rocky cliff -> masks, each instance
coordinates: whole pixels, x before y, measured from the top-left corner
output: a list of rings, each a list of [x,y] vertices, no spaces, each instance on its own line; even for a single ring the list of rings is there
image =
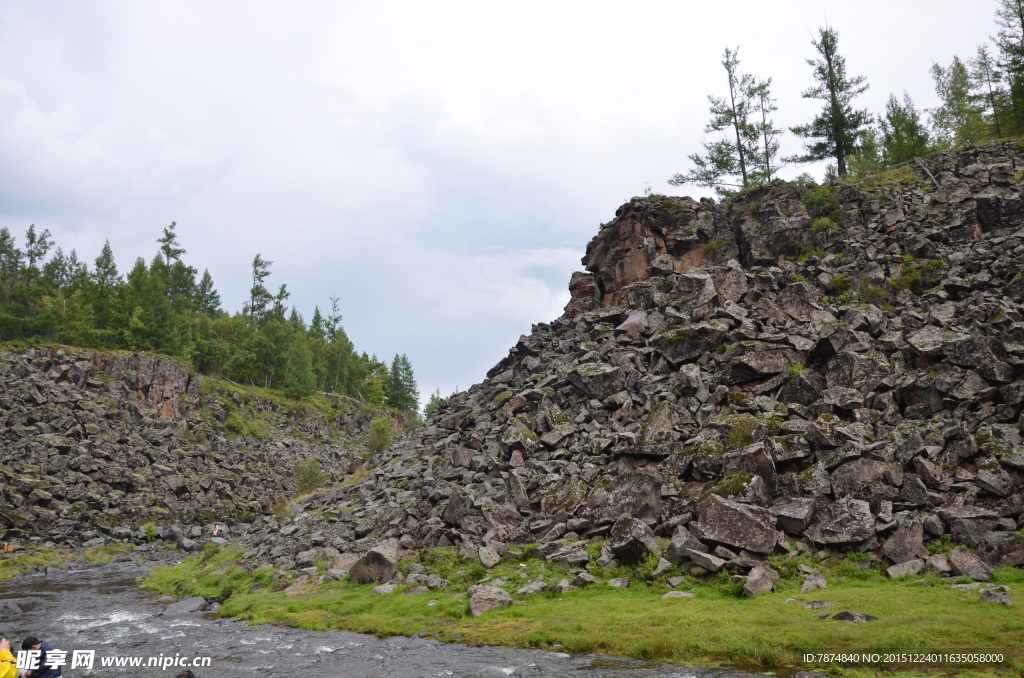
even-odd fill
[[[144,541],[155,533],[146,534],[142,524],[154,522],[155,532],[177,536],[215,521],[238,524],[269,513],[274,505],[297,494],[296,463],[313,458],[330,480],[341,480],[363,452],[371,413],[343,400],[325,401],[323,407],[293,406],[222,382],[206,381],[170,359],[152,356],[75,352],[38,348],[18,353],[0,353],[0,507],[0,526],[5,540],[23,542],[28,538],[75,544],[97,539]]]
[[[426,425],[376,458],[374,467],[313,498],[294,522],[277,521],[249,537],[249,557],[281,567],[343,551],[359,552],[391,537],[407,549],[454,545],[468,555],[501,553],[515,543],[539,542],[541,555],[569,563],[588,563],[588,541],[605,540],[598,562],[630,561],[652,551],[680,560],[716,552],[743,572],[766,554],[798,544],[865,551],[894,563],[925,558],[925,543],[942,538],[978,548],[991,565],[1024,564],[1024,449],[1020,414],[1024,400],[1024,157],[1018,144],[1001,143],[935,156],[847,183],[777,183],[726,202],[657,196],[631,199],[595,237],[570,285],[572,299],[561,317],[524,335],[482,383],[447,400]]]

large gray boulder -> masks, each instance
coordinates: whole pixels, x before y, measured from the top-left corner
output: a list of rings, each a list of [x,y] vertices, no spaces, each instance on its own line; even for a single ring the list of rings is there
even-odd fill
[[[773,591],[774,587],[780,576],[778,572],[769,566],[765,565],[753,568],[749,574],[743,588],[743,595],[747,597],[751,597],[761,593]]]
[[[792,499],[784,503],[771,507],[771,511],[776,517],[778,527],[787,533],[793,535],[800,535],[814,518],[819,498],[801,497]]]
[[[980,543],[977,553],[978,557],[992,568],[1007,567],[1018,567],[1024,565],[1024,535],[1016,532],[995,531],[985,534]]]
[[[667,558],[671,561],[678,562],[688,557],[687,550],[692,549],[699,551],[703,551],[707,548],[690,533],[685,526],[680,524],[675,529],[671,538],[671,546],[667,554]]]
[[[922,522],[915,517],[904,521],[885,543],[882,549],[883,553],[892,563],[897,564],[917,559],[923,560],[928,558],[929,554],[923,543],[924,532]]]
[[[628,564],[634,564],[639,562],[649,554],[661,555],[662,551],[659,541],[649,526],[642,521],[631,516],[623,516],[613,525],[610,536],[609,545],[617,558],[622,562]]]
[[[993,577],[992,570],[980,558],[963,547],[957,547],[947,555],[954,574],[962,576],[966,576],[976,581],[990,581]]]
[[[508,606],[513,603],[513,599],[507,592],[500,588],[492,586],[475,586],[470,588],[469,593],[470,597],[469,606],[472,617],[478,617],[485,612],[498,607]]]
[[[821,507],[811,527],[806,530],[805,536],[815,543],[829,545],[853,544],[874,537],[874,517],[871,512],[868,502],[861,500],[844,498]]]
[[[636,472],[619,475],[613,487],[607,490],[596,486],[587,498],[587,506],[592,520],[596,523],[613,523],[623,516],[632,516],[650,524],[656,523],[661,518],[661,487],[659,479],[652,474]]]
[[[170,615],[190,614],[205,611],[209,608],[209,604],[205,598],[197,596],[183,599],[167,606],[164,613]]]
[[[726,561],[713,555],[692,549],[687,549],[686,556],[694,563],[708,572],[717,572],[726,565]]]
[[[761,510],[714,495],[710,495],[699,504],[697,528],[700,539],[758,553],[767,554],[773,550],[778,540],[778,533],[775,527],[775,518],[768,510]]]
[[[975,547],[979,546],[983,537],[997,525],[998,515],[990,510],[974,506],[961,506],[941,509],[937,512],[948,526],[954,540]]]
[[[925,560],[914,559],[892,565],[887,570],[887,576],[892,579],[896,579],[903,576],[919,574],[925,567]]]
[[[385,583],[392,579],[397,570],[399,544],[397,539],[388,539],[363,555],[349,570],[349,576],[352,581],[359,584],[376,583]]]
[[[480,562],[489,569],[495,567],[501,560],[500,554],[498,553],[496,549],[490,546],[484,546],[479,549],[478,554]]]

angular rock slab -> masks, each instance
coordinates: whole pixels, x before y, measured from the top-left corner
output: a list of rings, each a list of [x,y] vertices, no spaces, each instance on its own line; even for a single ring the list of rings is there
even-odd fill
[[[636,564],[649,554],[661,555],[661,546],[658,539],[648,525],[642,521],[631,516],[623,516],[613,525],[610,535],[609,544],[611,549],[619,560],[628,564]]]
[[[774,517],[767,511],[755,511],[752,507],[710,494],[698,507],[699,516],[697,526],[700,538],[756,553],[767,554],[773,550],[778,540],[778,533],[775,528]]]
[[[978,582],[985,581],[991,581],[993,577],[992,570],[980,558],[963,547],[958,547],[951,551],[948,555],[949,560],[954,574],[968,577]]]
[[[349,576],[352,581],[359,584],[374,583],[386,583],[393,577],[397,569],[398,539],[389,539],[363,555],[349,570]]]
[[[805,497],[803,498],[795,498],[782,504],[774,506],[769,510],[776,516],[778,527],[790,535],[800,535],[814,518],[819,499]]]
[[[917,559],[925,560],[930,555],[924,545],[923,538],[924,534],[923,525],[920,520],[914,518],[905,520],[885,543],[882,549],[883,554],[894,564],[898,564]]]
[[[775,583],[780,577],[779,572],[768,566],[759,566],[752,569],[743,587],[743,595],[747,597],[752,597],[760,593],[773,591]]]
[[[805,531],[805,536],[812,541],[819,544],[834,545],[858,543],[874,536],[874,519],[867,501],[845,498],[820,507],[814,523]]]
[[[726,565],[726,561],[713,555],[691,549],[687,549],[685,553],[688,558],[699,567],[711,573],[717,572]]]
[[[893,580],[902,576],[919,574],[925,568],[925,560],[915,559],[893,565],[887,569],[887,576]]]
[[[995,568],[1002,567],[1011,567],[1024,565],[1024,535],[1014,532],[989,532],[982,538],[977,555],[991,567]]]

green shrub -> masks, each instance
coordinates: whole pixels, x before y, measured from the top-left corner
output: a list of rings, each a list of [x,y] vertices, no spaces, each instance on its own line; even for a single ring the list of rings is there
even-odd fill
[[[294,473],[297,483],[297,488],[300,494],[304,494],[312,491],[322,486],[328,482],[329,476],[321,470],[319,461],[315,459],[309,459],[296,463],[294,469]]]
[[[904,289],[908,289],[918,295],[939,284],[941,280],[941,274],[947,266],[942,260],[928,260],[923,262],[911,264],[905,268],[901,276],[889,281],[889,286],[892,291],[897,292]]]
[[[704,251],[708,254],[714,254],[724,249],[729,243],[728,239],[724,238],[715,238],[708,242]]]
[[[158,533],[155,524],[152,522],[146,522],[141,525],[146,537],[147,542],[152,542],[157,539]]]
[[[827,217],[833,218],[837,217],[840,211],[840,205],[835,192],[830,186],[821,186],[813,185],[800,191],[800,198],[812,218]]]
[[[818,234],[824,232],[837,232],[841,230],[841,227],[830,217],[823,216],[816,219],[813,222],[810,230],[812,234]]]
[[[882,305],[887,298],[886,291],[883,287],[877,285],[871,284],[869,280],[866,276],[862,276],[860,280],[858,296],[862,302],[878,306]]]
[[[840,293],[850,289],[853,282],[849,274],[842,273],[835,276],[829,285],[830,291]]]
[[[252,418],[246,418],[240,411],[234,411],[229,414],[225,421],[225,426],[228,430],[240,435],[261,438],[265,438],[269,435],[270,429],[270,425],[268,421],[262,419]]]
[[[374,419],[371,423],[369,438],[369,450],[371,454],[378,454],[387,448],[392,442],[394,438],[394,432],[389,418],[385,416],[381,416]]]

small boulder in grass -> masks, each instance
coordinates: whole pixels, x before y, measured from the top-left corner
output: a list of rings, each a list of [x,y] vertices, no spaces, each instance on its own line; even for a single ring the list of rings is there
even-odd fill
[[[827,588],[827,581],[821,573],[815,571],[806,575],[800,591],[805,592]]]
[[[844,621],[855,624],[858,624],[876,620],[878,618],[871,615],[850,611],[845,611],[835,614],[832,618],[833,620]]]
[[[617,588],[625,588],[629,587],[630,583],[629,578],[625,577],[619,577],[608,580],[608,584],[611,586]]]
[[[693,598],[697,597],[695,593],[679,591],[671,591],[666,593],[661,597],[663,600],[670,599],[684,599]]]
[[[835,603],[830,602],[828,601],[821,600],[817,601],[811,601],[803,604],[803,608],[807,610],[813,610],[825,608],[830,607],[835,607]]]
[[[759,566],[752,569],[743,586],[743,595],[747,597],[752,597],[758,594],[766,592],[773,591],[775,583],[780,577],[779,572],[768,566]]]
[[[1008,593],[991,590],[983,590],[980,597],[982,602],[987,602],[1006,605],[1008,606],[1012,604],[1014,597]]]
[[[513,600],[509,594],[502,589],[492,586],[475,586],[471,588],[469,604],[471,615],[475,618],[492,609],[499,607],[507,606],[512,604]]]
[[[887,570],[887,576],[891,579],[896,579],[903,576],[919,574],[925,567],[925,561],[918,559],[914,559],[890,566]]]

